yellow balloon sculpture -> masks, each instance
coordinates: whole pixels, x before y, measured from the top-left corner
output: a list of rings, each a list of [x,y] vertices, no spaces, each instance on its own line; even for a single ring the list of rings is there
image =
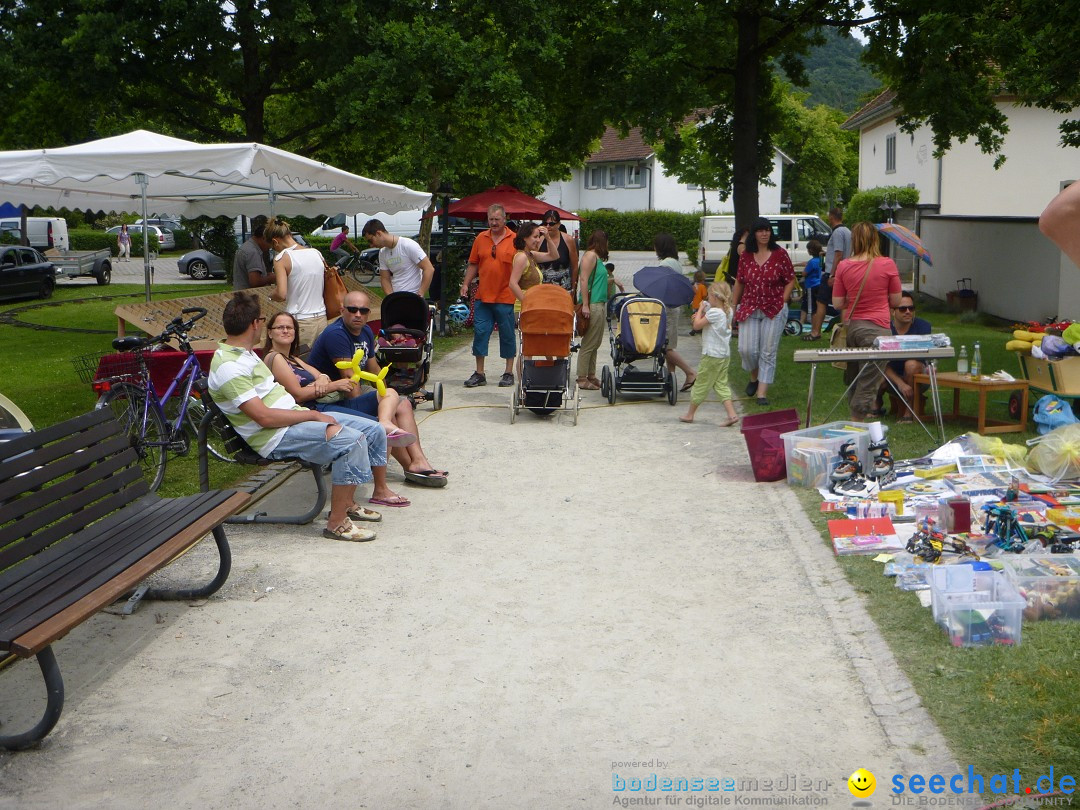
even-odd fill
[[[350,378],[354,383],[364,379],[375,386],[380,396],[385,396],[387,390],[384,381],[390,367],[389,363],[381,369],[378,375],[363,370],[366,352],[361,346],[354,354],[351,360],[337,361],[334,365],[340,369],[352,369],[352,374]]]

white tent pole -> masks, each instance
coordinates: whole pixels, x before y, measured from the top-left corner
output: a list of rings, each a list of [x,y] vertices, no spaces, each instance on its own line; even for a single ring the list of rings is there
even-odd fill
[[[135,182],[140,186],[141,192],[142,224],[144,264],[145,297],[147,302],[151,302],[151,277],[148,238],[147,207],[147,195],[148,179],[145,173],[135,173]]]
[[[275,207],[276,197],[274,187],[274,180],[272,174],[269,177],[269,184],[268,197],[270,213],[269,214],[270,218],[274,218],[275,214]]]

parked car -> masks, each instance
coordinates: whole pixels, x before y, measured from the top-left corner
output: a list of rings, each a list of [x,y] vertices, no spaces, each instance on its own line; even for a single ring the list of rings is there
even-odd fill
[[[231,268],[227,270],[223,259],[219,256],[204,248],[200,248],[189,252],[180,257],[178,261],[178,270],[181,275],[189,275],[192,279],[203,280],[210,278],[229,278]],[[306,246],[306,242],[301,234],[294,232],[293,236],[297,243]]]
[[[158,245],[160,250],[170,250],[175,249],[175,239],[172,231],[155,225],[147,225],[147,230],[158,238]],[[119,234],[122,226],[114,226],[107,229],[106,233],[115,236]],[[128,225],[129,234],[142,233],[142,226]]]
[[[67,223],[63,218],[53,217],[26,217],[29,245],[40,250],[46,250],[52,248],[66,249],[70,247]],[[22,242],[21,220],[17,218],[11,218],[0,221],[0,229],[9,232],[13,232],[16,239]]]
[[[44,258],[36,249],[22,246],[0,246],[0,298],[34,297],[49,298],[54,291],[56,280],[56,270],[53,264]]]

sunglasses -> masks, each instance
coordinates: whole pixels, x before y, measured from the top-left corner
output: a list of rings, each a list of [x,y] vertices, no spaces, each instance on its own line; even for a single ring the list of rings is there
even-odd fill
[[[542,223],[543,225],[548,226],[555,226],[559,224],[559,222],[555,220],[550,220],[552,221],[546,221]]]
[[[261,317],[256,317],[253,322],[256,323],[261,323],[266,321],[267,319],[266,317],[260,316]]]
[[[357,314],[368,315],[371,311],[369,307],[344,306],[344,309],[352,314]]]
[[[914,306],[899,306],[895,309],[900,312],[912,312],[916,309]]]
[[[492,258],[496,258],[496,247],[493,243],[491,250],[491,256]]]

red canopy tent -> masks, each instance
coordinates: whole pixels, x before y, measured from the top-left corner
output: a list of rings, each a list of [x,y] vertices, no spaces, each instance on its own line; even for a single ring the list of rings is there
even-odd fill
[[[449,215],[465,219],[486,220],[488,208],[493,204],[500,204],[505,208],[508,218],[517,219],[539,220],[547,210],[556,210],[562,220],[580,220],[578,216],[542,200],[530,196],[511,186],[501,185],[480,193],[452,202],[449,207]],[[434,215],[441,215],[441,210]]]

